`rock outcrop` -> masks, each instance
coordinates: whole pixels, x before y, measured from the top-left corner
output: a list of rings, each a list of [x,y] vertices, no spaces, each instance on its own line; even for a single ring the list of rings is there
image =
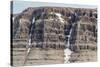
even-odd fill
[[[13,31],[12,37],[12,41],[11,46],[12,46],[11,50],[12,54],[11,53],[12,62],[11,64],[15,66],[18,65],[18,66],[21,65],[44,64],[63,63],[64,63],[64,61],[74,62],[91,61],[96,61],[97,39],[97,9],[74,8],[58,7],[36,7],[38,8],[29,7],[16,16],[14,18],[12,24],[12,33]],[[71,51],[69,52],[73,54],[67,54],[71,56],[69,57],[67,58],[69,59],[64,59],[64,57],[66,57],[67,52],[63,50],[67,50],[67,49]],[[92,57],[91,54],[94,53],[94,54]],[[66,52],[65,54],[63,53]],[[90,52],[87,52],[88,51]],[[85,57],[86,56],[88,57]]]

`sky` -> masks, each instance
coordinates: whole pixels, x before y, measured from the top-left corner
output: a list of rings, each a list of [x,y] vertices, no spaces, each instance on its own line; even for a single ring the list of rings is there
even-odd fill
[[[84,5],[74,4],[70,4],[56,3],[52,3],[44,2],[40,2],[26,1],[13,1],[13,13],[19,13],[23,11],[25,9],[29,7],[39,7],[46,6],[55,7],[53,6],[58,7],[67,7],[80,8],[96,8],[96,6],[94,5]]]

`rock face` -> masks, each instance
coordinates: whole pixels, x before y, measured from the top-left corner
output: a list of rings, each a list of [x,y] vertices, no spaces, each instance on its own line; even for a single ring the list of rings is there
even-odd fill
[[[72,53],[71,57],[73,58],[70,58],[70,62],[81,62],[92,61],[96,61],[97,59],[97,44],[96,46],[97,42],[97,27],[96,29],[97,24],[97,20],[95,18],[81,17],[80,21],[78,21],[77,28],[76,42],[75,43],[76,46],[71,46],[72,50],[73,48],[75,52],[73,53]]]
[[[12,30],[13,34],[12,35],[11,52],[11,56],[12,62],[11,60],[11,65],[15,66],[28,65],[48,64],[52,64],[63,63],[71,62],[96,61],[96,54],[97,44],[96,46],[97,40],[97,19],[96,14],[93,13],[96,12],[96,9],[88,9],[72,8],[54,7],[39,7],[35,8],[29,7],[15,17],[14,18],[12,24]],[[92,10],[92,15],[88,12],[91,12]],[[93,53],[94,55],[91,54]]]

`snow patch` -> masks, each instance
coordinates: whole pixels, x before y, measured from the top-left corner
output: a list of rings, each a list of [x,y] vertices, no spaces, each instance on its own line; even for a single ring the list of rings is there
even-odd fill
[[[33,18],[32,23],[36,22],[35,21],[35,18]]]
[[[57,16],[60,21],[60,22],[64,23],[64,19],[60,16],[63,16],[59,13],[55,13],[51,12],[50,14],[53,14]]]
[[[57,15],[58,17],[60,21],[60,22],[64,23],[64,19],[60,16],[63,16],[59,13],[55,13],[56,17]]]
[[[28,47],[32,45],[31,44],[32,39],[31,41],[32,33],[32,28],[31,26],[31,31],[29,35],[28,45],[26,46],[28,46],[27,55],[30,51],[30,47]],[[32,19],[32,25],[35,21],[35,18]]]
[[[70,40],[69,40],[71,36],[72,30],[74,28],[71,28],[69,33],[70,34],[66,36],[68,37],[67,47],[64,51],[65,55],[65,59],[64,57],[65,61],[64,63],[69,63],[70,56],[72,53],[72,52],[69,48],[70,44]]]
[[[69,63],[70,56],[72,52],[70,49],[66,48],[64,51],[64,56],[65,54],[64,61],[65,59],[64,63]]]

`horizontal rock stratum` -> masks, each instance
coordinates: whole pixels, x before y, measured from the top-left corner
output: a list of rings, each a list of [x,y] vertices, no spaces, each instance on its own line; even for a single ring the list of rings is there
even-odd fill
[[[11,52],[11,65],[15,66],[30,65],[50,64],[67,63],[77,62],[92,61],[96,61],[97,59],[97,9],[78,8],[54,7],[39,7],[33,8],[35,7],[30,7],[17,14],[11,14],[12,22],[12,31]]]

